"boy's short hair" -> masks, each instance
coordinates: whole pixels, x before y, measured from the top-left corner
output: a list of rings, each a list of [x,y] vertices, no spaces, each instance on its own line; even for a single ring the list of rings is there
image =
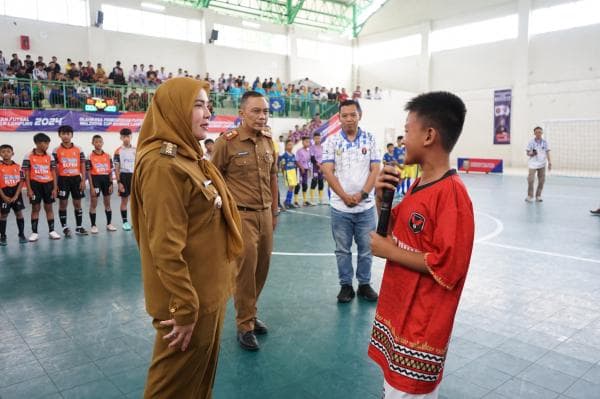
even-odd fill
[[[94,135],[92,138],[92,142],[96,140],[97,139],[103,139],[102,136],[98,135]]]
[[[72,126],[68,125],[61,125],[58,129],[58,133],[69,133],[73,134],[74,132]]]
[[[289,139],[285,141],[285,142],[286,147],[288,143],[292,143],[292,140]]]
[[[45,143],[43,142],[49,143],[51,140],[49,136],[44,133],[36,133],[38,134],[34,135],[33,140],[35,144],[41,143]]]
[[[341,112],[342,107],[351,106],[351,105],[355,105],[359,114],[362,114],[362,110],[358,101],[352,100],[346,100],[342,102],[341,102],[339,106],[339,112]]]
[[[386,146],[386,148],[387,148],[391,147],[389,146],[394,147],[394,144],[392,143],[388,143]]]
[[[120,135],[123,136],[129,136],[133,133],[132,132],[129,128],[124,128],[120,130]]]
[[[310,137],[306,136],[304,137],[302,137],[302,141],[307,140],[311,141],[310,140]]]
[[[539,129],[540,130],[544,131],[543,130],[543,128],[539,126],[536,126],[533,130],[534,132]]]
[[[450,153],[455,145],[461,133],[464,123],[466,112],[466,108],[464,102],[457,96],[449,92],[439,91],[426,93],[416,96],[407,103],[405,107],[405,111],[417,113],[419,119],[423,121],[428,125],[437,130],[440,135],[443,148]]]
[[[14,152],[14,150],[12,146],[8,144],[3,144],[1,145],[0,146],[0,150],[9,149],[13,152]]]
[[[214,145],[214,140],[209,138],[204,141],[205,146],[206,144],[210,144],[213,143]]]
[[[321,133],[320,132],[316,132],[313,134],[313,138],[317,136],[320,137],[321,137]]]
[[[397,140],[401,140],[405,138],[404,137],[403,135],[399,135],[398,137],[397,135]]]

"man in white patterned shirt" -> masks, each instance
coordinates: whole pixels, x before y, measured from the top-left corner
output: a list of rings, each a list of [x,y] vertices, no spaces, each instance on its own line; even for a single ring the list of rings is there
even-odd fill
[[[331,213],[333,237],[336,244],[336,256],[341,289],[338,295],[338,302],[345,303],[349,302],[356,296],[352,285],[354,274],[351,249],[352,241],[356,241],[358,250],[358,260],[356,274],[358,282],[357,296],[369,301],[376,301],[379,295],[370,287],[372,259],[369,234],[376,226],[375,203],[373,190],[376,177],[380,169],[381,155],[374,136],[358,127],[362,114],[359,102],[352,100],[347,100],[340,103],[339,112],[342,131],[328,138],[323,145],[322,171],[331,189]]]
[[[542,202],[542,198],[541,196],[545,180],[546,168],[546,164],[548,165],[548,169],[550,172],[552,166],[550,158],[550,149],[547,141],[542,138],[543,131],[541,127],[536,127],[534,130],[535,137],[527,144],[526,152],[529,158],[528,163],[529,172],[528,177],[528,194],[525,201],[529,202],[533,202],[535,176],[537,173],[538,183],[535,195],[535,201]]]

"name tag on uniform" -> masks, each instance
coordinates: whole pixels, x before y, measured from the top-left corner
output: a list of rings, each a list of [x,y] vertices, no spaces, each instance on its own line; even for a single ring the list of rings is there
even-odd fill
[[[247,151],[243,151],[245,152],[240,152],[236,155],[240,156],[244,156],[249,155],[249,152]]]

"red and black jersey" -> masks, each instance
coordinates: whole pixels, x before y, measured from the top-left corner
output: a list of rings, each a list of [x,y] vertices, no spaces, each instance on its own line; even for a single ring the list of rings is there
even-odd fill
[[[395,389],[412,394],[424,394],[432,392],[440,382],[455,315],[471,258],[474,235],[474,217],[472,204],[466,189],[455,170],[450,170],[442,179],[419,187],[420,178],[416,180],[403,200],[393,210],[393,237],[399,247],[406,250],[423,253],[430,274],[420,273],[390,261],[386,263],[369,349],[369,356],[383,369],[385,380]]]

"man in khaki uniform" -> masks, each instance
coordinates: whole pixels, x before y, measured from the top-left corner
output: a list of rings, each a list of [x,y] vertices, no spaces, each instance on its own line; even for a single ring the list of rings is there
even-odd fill
[[[260,348],[255,334],[267,334],[267,327],[257,317],[257,302],[267,277],[273,244],[273,234],[277,221],[277,198],[278,192],[276,159],[270,131],[267,126],[269,106],[264,96],[257,92],[249,91],[243,95],[240,105],[241,126],[222,135],[215,143],[212,161],[222,174],[228,187],[235,199],[242,219],[242,234],[244,241],[243,255],[238,259],[238,267],[234,297],[237,315],[236,319],[238,334],[237,338],[241,348],[254,351]]]

